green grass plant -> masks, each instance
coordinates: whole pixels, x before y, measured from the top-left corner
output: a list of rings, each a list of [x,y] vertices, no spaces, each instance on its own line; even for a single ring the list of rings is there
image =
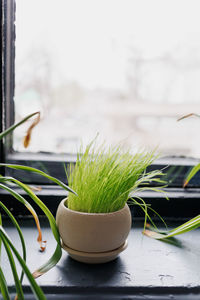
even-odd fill
[[[94,213],[107,213],[117,211],[124,207],[125,204],[131,196],[132,202],[138,205],[138,202],[147,214],[147,207],[143,201],[144,200],[134,198],[134,193],[140,190],[147,189],[149,184],[153,182],[163,183],[161,179],[162,173],[161,171],[153,171],[149,173],[146,172],[146,168],[152,163],[155,158],[155,151],[142,151],[133,155],[128,151],[124,151],[119,147],[110,147],[107,151],[103,145],[96,147],[94,142],[91,142],[86,148],[84,152],[80,150],[77,156],[77,161],[75,166],[71,165],[68,179],[68,183],[72,190],[76,191],[78,196],[70,193],[68,197],[67,205],[69,209],[83,212]]]

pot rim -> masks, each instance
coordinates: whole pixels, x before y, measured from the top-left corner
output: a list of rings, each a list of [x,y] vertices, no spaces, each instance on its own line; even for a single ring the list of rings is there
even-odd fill
[[[87,216],[89,215],[93,216],[97,216],[97,215],[99,216],[112,215],[120,213],[128,207],[127,203],[125,203],[124,207],[119,210],[113,212],[103,213],[91,213],[78,211],[69,209],[66,205],[65,207],[65,202],[66,202],[68,198],[67,197],[63,199],[60,203],[60,204],[64,210],[68,211],[75,214],[83,215]]]

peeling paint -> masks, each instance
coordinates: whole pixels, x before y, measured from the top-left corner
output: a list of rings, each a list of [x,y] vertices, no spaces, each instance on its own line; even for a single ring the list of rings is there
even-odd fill
[[[123,271],[119,271],[119,273],[125,275],[124,278],[130,281],[131,281],[131,274],[127,272]]]

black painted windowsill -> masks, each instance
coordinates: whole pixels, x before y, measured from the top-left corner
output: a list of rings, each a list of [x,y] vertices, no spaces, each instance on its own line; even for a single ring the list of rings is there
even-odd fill
[[[166,188],[165,193],[160,193],[152,191],[144,191],[136,194],[140,197],[165,219],[175,220],[180,219],[180,223],[182,221],[188,220],[198,215],[200,210],[200,189],[194,188],[182,189],[184,188]],[[58,206],[60,202],[63,198],[66,198],[68,193],[63,189],[57,186],[51,185],[29,185],[35,188],[39,188],[38,191],[34,189],[35,194],[47,205],[51,212],[55,215]],[[10,196],[10,193],[5,190],[1,189],[0,192],[1,201],[4,203],[15,216],[23,216],[31,213],[26,209],[25,209],[23,204],[17,202],[15,198]],[[43,211],[38,207],[32,199],[30,199],[24,191],[19,188],[13,187],[13,189],[27,199],[34,208],[39,215],[44,215]],[[139,218],[144,218],[143,212],[140,207],[133,205],[135,206],[130,206],[133,216]],[[168,198],[167,200],[166,195]]]
[[[64,250],[61,259],[57,266],[44,275],[37,279],[37,281],[44,291],[48,299],[110,299],[130,300],[153,299],[168,299],[187,300],[191,299],[195,300],[200,299],[200,229],[197,229],[177,238],[178,246],[148,238],[142,234],[142,224],[138,219],[133,217],[133,225],[128,240],[128,248],[115,260],[106,264],[96,265],[89,265],[77,262],[70,258]],[[47,247],[45,252],[41,253],[36,241],[37,233],[33,219],[27,216],[18,219],[25,237],[27,248],[27,262],[29,267],[33,271],[49,259],[55,248],[56,244],[45,216],[41,218],[41,223],[43,231],[43,237],[47,242]],[[8,259],[3,251],[2,267],[6,270],[6,276],[10,289],[14,292],[14,282],[12,278],[11,271],[8,267]],[[8,219],[4,218],[3,221],[7,232],[20,250],[20,246],[19,241],[16,237],[16,232],[10,223]],[[26,299],[35,299],[30,293],[30,289],[26,277],[24,283],[24,289],[26,293]],[[173,222],[169,225],[173,227],[178,223]]]

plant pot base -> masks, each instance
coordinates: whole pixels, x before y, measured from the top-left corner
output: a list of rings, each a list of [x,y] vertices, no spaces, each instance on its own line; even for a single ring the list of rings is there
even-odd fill
[[[63,243],[62,244],[63,249],[68,252],[69,256],[75,260],[81,262],[91,264],[96,264],[105,263],[114,260],[120,253],[126,249],[128,244],[127,239],[120,247],[111,251],[103,252],[95,252],[97,253],[91,252],[84,252],[75,250],[68,247]]]

